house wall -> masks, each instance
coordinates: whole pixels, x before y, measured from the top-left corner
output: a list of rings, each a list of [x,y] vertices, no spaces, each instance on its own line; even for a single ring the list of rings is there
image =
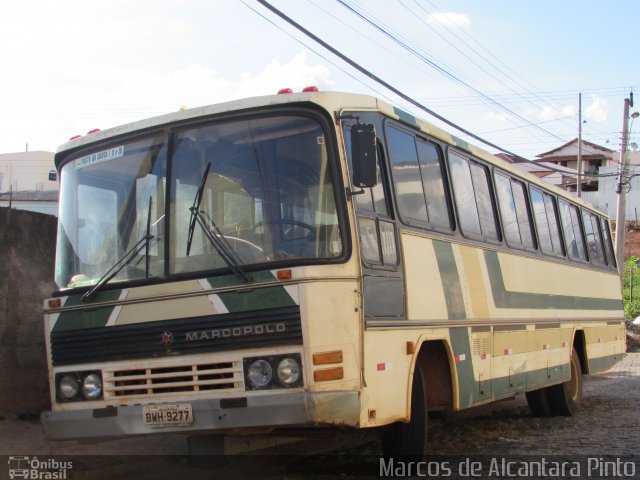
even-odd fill
[[[607,212],[610,217],[615,219],[617,214],[618,194],[616,191],[618,182],[618,167],[602,167],[599,173],[602,175],[611,174],[611,176],[604,176],[599,178],[598,192],[583,192],[583,197],[588,201],[601,210]],[[640,165],[630,165],[629,170],[631,175],[639,175],[639,176],[631,179],[630,188],[627,195],[625,218],[628,220],[635,220],[637,215],[640,221],[640,166]]]
[[[25,152],[0,154],[0,192],[8,192],[12,186],[14,191],[41,190],[58,190],[58,182],[48,180],[48,172],[54,169],[54,152],[36,151],[33,152]]]

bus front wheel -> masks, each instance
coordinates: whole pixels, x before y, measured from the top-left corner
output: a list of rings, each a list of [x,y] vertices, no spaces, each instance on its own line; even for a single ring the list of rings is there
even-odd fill
[[[427,437],[428,409],[426,384],[421,365],[417,364],[415,370],[412,384],[411,403],[411,415],[409,423],[397,423],[388,427],[382,439],[382,448],[384,456],[388,458],[390,457],[403,456],[416,458],[420,458],[426,455],[427,443]]]

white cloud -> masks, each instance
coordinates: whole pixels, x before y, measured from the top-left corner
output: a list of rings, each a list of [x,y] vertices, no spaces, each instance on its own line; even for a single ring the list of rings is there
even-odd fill
[[[323,64],[310,62],[304,51],[285,61],[275,58],[255,72],[235,75],[225,74],[208,66],[195,63],[176,69],[157,72],[146,69],[146,64],[121,66],[90,72],[84,72],[82,80],[63,78],[57,83],[48,85],[26,80],[22,84],[14,83],[14,91],[20,99],[19,103],[10,103],[0,114],[0,127],[4,131],[0,141],[0,152],[20,151],[28,141],[31,149],[52,150],[72,136],[85,133],[95,127],[103,129],[178,110],[182,106],[189,108],[252,96],[275,94],[281,87],[292,87],[296,92],[309,85],[316,85],[324,91],[333,85],[329,69]]]
[[[598,122],[603,122],[607,120],[609,108],[609,104],[604,98],[593,95],[591,96],[592,102],[586,109],[584,115],[587,120]]]
[[[471,20],[469,14],[465,13],[451,12],[436,12],[428,15],[427,22],[433,25],[438,25],[450,28],[459,28],[467,30],[471,27]]]
[[[291,88],[295,91],[301,91],[304,87],[312,85],[329,87],[333,86],[328,68],[322,64],[310,65],[305,51],[294,56],[287,64],[282,64],[276,59],[272,60],[263,70],[256,75],[250,75],[246,74],[242,76],[241,83],[235,91],[235,96],[240,98],[262,94],[276,93],[280,88]]]
[[[508,118],[508,115],[504,112],[497,112],[491,111],[487,114],[487,118],[490,120],[496,121],[501,123],[505,122]]]
[[[548,121],[567,117],[572,116],[576,114],[576,108],[572,105],[567,105],[560,108],[553,106],[548,105],[543,107],[542,111],[538,115],[540,119],[544,121]]]

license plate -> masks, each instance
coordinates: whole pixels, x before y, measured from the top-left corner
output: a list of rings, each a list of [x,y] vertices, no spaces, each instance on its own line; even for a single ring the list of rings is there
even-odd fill
[[[191,404],[167,404],[163,405],[143,406],[142,412],[144,424],[154,427],[175,426],[190,426],[193,422],[193,414]]]

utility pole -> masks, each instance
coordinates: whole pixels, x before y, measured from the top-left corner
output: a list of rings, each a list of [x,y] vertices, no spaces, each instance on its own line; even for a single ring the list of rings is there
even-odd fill
[[[624,239],[625,223],[628,169],[628,157],[627,153],[628,143],[628,132],[629,110],[633,105],[633,93],[631,92],[629,98],[624,99],[623,125],[622,134],[622,143],[620,165],[620,171],[618,189],[619,191],[616,221],[616,232],[615,243],[618,266],[621,277],[624,273]]]
[[[582,116],[581,112],[582,108],[581,93],[579,93],[579,110],[578,119],[579,123],[578,136],[578,148],[577,171],[577,196],[581,198],[582,188]]]

